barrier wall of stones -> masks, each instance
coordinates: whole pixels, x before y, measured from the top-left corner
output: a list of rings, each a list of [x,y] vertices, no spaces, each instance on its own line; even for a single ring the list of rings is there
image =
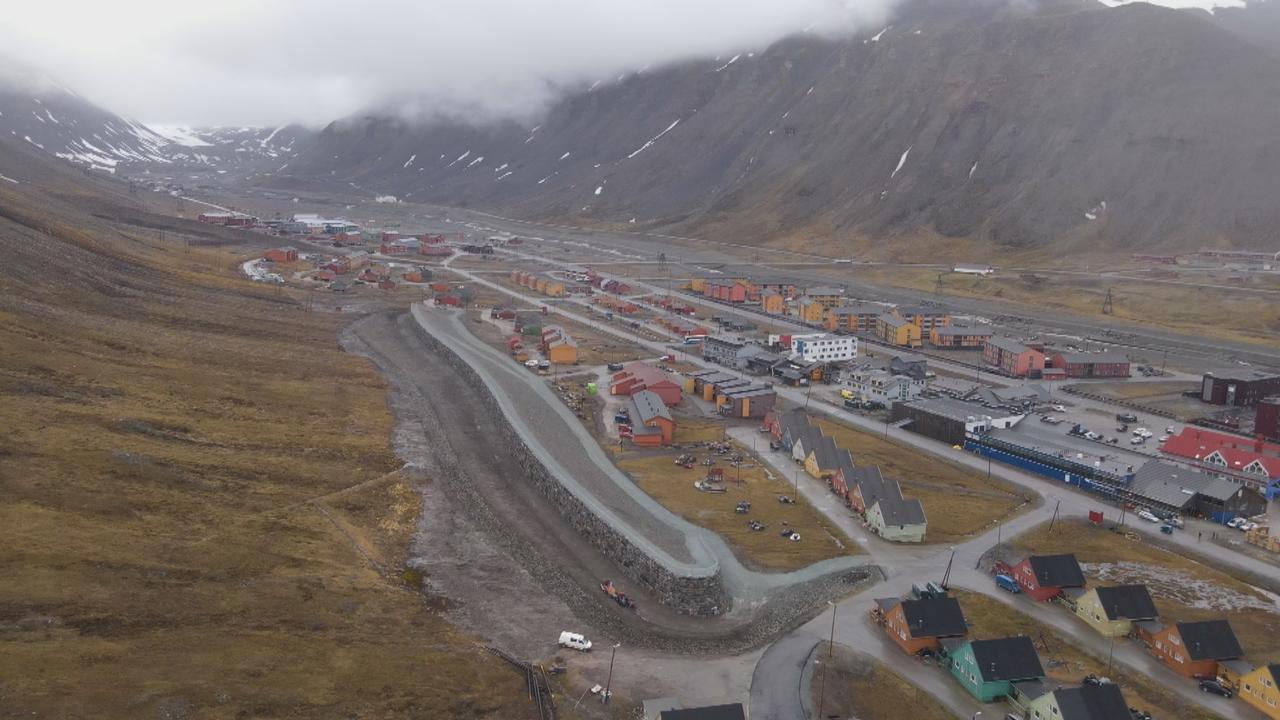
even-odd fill
[[[420,337],[469,383],[496,419],[501,417],[502,440],[518,459],[527,479],[558,508],[560,513],[585,540],[620,567],[630,579],[645,586],[655,593],[664,604],[681,613],[695,615],[716,615],[729,610],[729,598],[723,587],[718,569],[707,574],[685,575],[675,572],[637,547],[623,534],[593,512],[555,477],[528,447],[524,440],[507,420],[490,388],[472,367],[449,347],[415,322],[415,327]]]

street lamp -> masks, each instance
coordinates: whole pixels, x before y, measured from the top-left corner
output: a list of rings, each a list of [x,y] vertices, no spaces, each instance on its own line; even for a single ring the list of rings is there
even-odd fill
[[[605,691],[602,697],[602,704],[608,704],[611,696],[611,681],[614,664],[614,660],[616,656],[616,650],[621,646],[621,642],[614,644],[611,649],[611,656]]]

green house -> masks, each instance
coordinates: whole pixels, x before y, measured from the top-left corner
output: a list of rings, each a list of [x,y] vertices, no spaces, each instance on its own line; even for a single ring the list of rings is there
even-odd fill
[[[951,673],[979,701],[988,702],[1014,694],[1013,683],[1042,680],[1045,674],[1031,639],[1025,635],[998,639],[970,641],[950,651]]]

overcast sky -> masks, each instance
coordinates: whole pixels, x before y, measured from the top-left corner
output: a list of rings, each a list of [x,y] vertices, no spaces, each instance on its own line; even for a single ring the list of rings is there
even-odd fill
[[[317,126],[380,103],[418,96],[455,114],[509,114],[535,111],[561,88],[616,76],[620,72],[695,56],[713,56],[762,47],[775,39],[806,29],[836,33],[883,25],[895,0],[28,0],[6,8],[0,28],[0,48],[20,59],[42,68],[69,87],[112,110],[146,122],[198,125],[275,125],[296,120]],[[1161,4],[1204,7],[1238,0],[1161,0]]]

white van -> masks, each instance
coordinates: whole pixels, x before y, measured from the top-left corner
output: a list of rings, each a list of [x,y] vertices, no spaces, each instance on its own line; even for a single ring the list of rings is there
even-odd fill
[[[592,647],[592,643],[581,634],[564,631],[559,635],[559,646],[584,652],[590,651]]]

